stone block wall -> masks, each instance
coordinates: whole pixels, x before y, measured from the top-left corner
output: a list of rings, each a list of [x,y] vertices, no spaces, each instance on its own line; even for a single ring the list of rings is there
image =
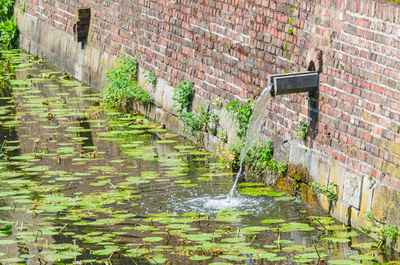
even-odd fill
[[[45,57],[84,81],[98,87],[104,83],[104,72],[112,63],[112,59],[124,52],[138,58],[141,68],[155,72],[161,81],[157,89],[170,93],[172,87],[185,78],[195,81],[196,95],[206,102],[218,98],[223,100],[255,98],[267,84],[269,75],[275,73],[306,71],[312,60],[316,70],[320,72],[320,90],[313,95],[303,94],[275,97],[266,107],[264,134],[286,144],[282,145],[281,152],[292,164],[303,164],[307,169],[308,179],[326,184],[333,181],[339,184],[339,199],[332,213],[342,220],[360,224],[366,211],[374,210],[380,219],[400,226],[400,221],[393,212],[400,207],[398,197],[400,188],[400,6],[396,3],[373,0],[215,0],[208,1],[168,0],[102,1],[98,0],[25,0],[25,13],[18,13],[22,48]],[[76,8],[91,8],[89,35],[85,47],[75,42],[73,28],[76,21]],[[296,139],[296,132],[300,121],[307,121],[309,130],[307,140],[303,143]],[[172,104],[162,96],[157,103],[161,109]],[[390,202],[379,204],[380,198],[389,198]],[[389,209],[377,209],[383,204]]]

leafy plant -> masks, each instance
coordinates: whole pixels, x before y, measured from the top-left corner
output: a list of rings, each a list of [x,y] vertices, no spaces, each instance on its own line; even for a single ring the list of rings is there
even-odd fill
[[[222,103],[220,99],[218,98],[214,98],[213,101],[212,101],[215,106],[220,109],[221,107],[222,109]]]
[[[322,184],[314,182],[313,183],[309,183],[310,188],[319,194],[322,194],[326,196],[329,200],[330,201],[336,200],[338,197],[338,185],[332,182],[331,182],[327,185]]]
[[[297,134],[296,132],[297,137],[298,137],[303,140],[305,140],[308,132],[308,126],[306,122],[302,121],[301,121],[298,128],[297,129]]]
[[[233,143],[233,144],[229,146],[229,151],[231,152],[232,156],[232,157],[227,163],[229,167],[234,168],[238,167],[239,165],[240,153],[241,155],[242,150],[245,146],[245,142],[244,140],[240,140]]]
[[[7,20],[0,22],[0,45],[7,49],[14,48],[18,46],[18,35],[19,33],[18,28],[13,18],[12,16],[9,20]]]
[[[375,216],[375,212],[373,212],[369,211],[364,214],[364,219],[372,224],[368,226],[361,226],[361,228],[366,234],[374,233],[381,236],[382,238],[381,242],[379,243],[379,247],[381,247],[383,243],[385,243],[389,246],[392,247],[397,241],[400,235],[400,231],[397,226],[391,225],[385,225],[381,222],[377,220]]]
[[[263,141],[265,142],[256,143],[252,145],[248,151],[243,159],[243,163],[246,167],[250,174],[254,176],[259,175],[264,171],[267,170],[273,173],[278,173],[283,174],[286,172],[287,168],[286,164],[283,162],[278,163],[273,157],[274,151],[274,147],[272,141]],[[241,140],[233,144],[228,148],[232,154],[232,158],[230,162],[229,160],[227,164],[233,168],[238,168],[240,161],[240,156],[242,151],[245,147],[245,141]]]
[[[207,104],[202,104],[197,110],[197,115],[192,112],[182,111],[178,113],[178,117],[182,122],[184,126],[184,131],[193,135],[197,132],[203,131],[208,132],[215,136],[217,133],[217,128],[219,116],[210,112],[210,108]]]
[[[246,135],[248,128],[249,122],[253,112],[254,101],[253,100],[249,100],[247,101],[243,104],[235,100],[230,100],[232,101],[229,101],[225,108],[230,115],[234,117],[234,121],[236,125],[238,128],[236,132],[236,135],[240,138],[244,138],[242,137]]]
[[[279,161],[278,168],[278,172],[282,175],[286,174],[287,170],[287,166],[282,160],[280,163]]]
[[[218,135],[218,136],[222,143],[227,143],[228,141],[228,136],[226,131],[224,130],[222,130]]]
[[[148,84],[152,85],[154,87],[156,86],[157,80],[157,75],[153,72],[143,71],[143,73],[145,77],[145,82]]]
[[[119,59],[116,66],[112,70],[106,74],[107,82],[105,87],[105,91],[103,97],[103,101],[105,105],[112,108],[117,107],[125,100],[135,100],[142,103],[150,103],[152,100],[150,94],[146,91],[141,88],[137,81],[137,71],[138,67],[136,59],[129,56],[123,54]]]
[[[393,246],[396,242],[400,235],[400,232],[397,226],[389,225],[385,225],[380,229],[379,233],[389,246]]]
[[[13,8],[15,1],[16,0],[0,0],[0,22],[2,22],[10,19],[13,15]]]
[[[178,117],[182,122],[184,126],[184,131],[188,133],[193,135],[197,132],[201,131],[202,127],[202,125],[199,121],[195,114],[192,112],[188,112],[184,111],[180,113]]]
[[[178,115],[188,108],[191,105],[194,94],[194,84],[192,81],[186,80],[181,81],[174,90],[173,100],[174,102],[174,106],[177,110]]]
[[[27,0],[23,0],[20,5],[18,9],[19,12],[24,13],[25,11],[25,1]]]
[[[217,133],[217,128],[219,117],[217,114],[212,114],[210,111],[210,106],[205,104],[203,104],[198,108],[197,109],[197,114],[198,112],[197,118],[203,130],[210,133],[215,136]]]
[[[14,48],[18,46],[18,35],[19,33],[18,28],[14,20],[13,13],[13,7],[16,0],[0,0],[0,44],[3,48],[7,49]]]

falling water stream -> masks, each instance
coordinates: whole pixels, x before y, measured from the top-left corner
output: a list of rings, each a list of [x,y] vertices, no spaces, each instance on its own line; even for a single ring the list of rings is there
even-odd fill
[[[257,100],[254,107],[252,115],[249,121],[247,132],[245,138],[245,146],[241,151],[239,159],[240,163],[240,167],[235,179],[234,183],[228,195],[228,199],[232,199],[234,195],[238,181],[242,173],[243,167],[243,161],[247,153],[251,147],[256,141],[258,137],[261,123],[263,116],[264,110],[268,102],[271,98],[271,90],[272,86],[268,85],[263,91],[260,96]]]

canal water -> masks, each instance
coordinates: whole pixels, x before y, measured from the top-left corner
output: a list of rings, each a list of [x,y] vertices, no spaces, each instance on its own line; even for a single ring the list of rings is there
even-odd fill
[[[2,51],[2,80],[9,79],[8,89],[3,89],[0,101],[0,136],[2,140],[0,170],[0,263],[5,264],[378,264],[398,259],[394,253],[376,250],[377,244],[367,237],[333,220],[295,198],[274,191],[258,183],[239,183],[236,194],[231,202],[224,201],[233,184],[235,173],[226,168],[219,158],[137,113],[122,114],[114,110],[105,110],[101,103],[100,93],[30,55],[15,51]],[[4,69],[4,60],[14,65],[10,71]]]

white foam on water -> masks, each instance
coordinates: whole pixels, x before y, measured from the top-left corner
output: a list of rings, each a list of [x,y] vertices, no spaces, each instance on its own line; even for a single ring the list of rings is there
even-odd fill
[[[221,195],[213,197],[208,196],[195,198],[189,200],[184,203],[184,207],[188,207],[192,211],[205,212],[203,211],[212,212],[217,212],[223,209],[245,210],[254,209],[257,207],[253,207],[260,203],[260,201],[254,197],[246,197],[238,195],[234,197],[228,197],[225,195]]]

